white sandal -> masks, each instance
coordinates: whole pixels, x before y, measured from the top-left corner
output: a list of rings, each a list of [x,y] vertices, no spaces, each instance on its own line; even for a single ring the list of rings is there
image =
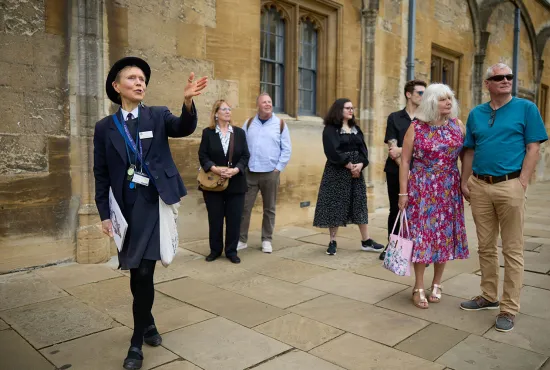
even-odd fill
[[[427,298],[426,297],[424,289],[415,289],[414,288],[412,296],[413,295],[412,301],[413,299],[413,304],[417,307],[422,309],[426,309],[429,307]],[[417,304],[414,300],[414,296],[416,293],[419,293],[420,300]],[[423,305],[421,304],[425,304],[425,306]]]
[[[442,295],[442,290],[443,292],[442,286],[434,283],[430,289],[430,293],[431,291],[429,298],[430,303],[438,303],[441,301]]]

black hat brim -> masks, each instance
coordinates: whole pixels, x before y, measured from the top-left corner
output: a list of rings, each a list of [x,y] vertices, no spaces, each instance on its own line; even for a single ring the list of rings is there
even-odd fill
[[[126,67],[131,66],[135,66],[141,69],[145,75],[145,79],[146,86],[150,79],[151,71],[150,67],[147,62],[140,58],[136,57],[126,57],[121,59],[114,63],[109,72],[107,77],[106,84],[106,93],[110,100],[116,104],[121,105],[121,99],[119,93],[113,88],[112,84],[115,80],[117,75],[120,71]]]

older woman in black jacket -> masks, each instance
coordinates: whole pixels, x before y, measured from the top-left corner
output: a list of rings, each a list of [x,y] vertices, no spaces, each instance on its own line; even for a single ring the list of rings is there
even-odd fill
[[[331,255],[336,254],[337,244],[335,239],[339,227],[350,223],[358,225],[361,233],[361,249],[365,251],[380,252],[384,247],[370,238],[368,232],[368,216],[366,186],[362,171],[368,164],[368,153],[363,134],[355,120],[353,103],[348,99],[341,98],[335,101],[329,110],[324,120],[323,143],[324,150],[327,160],[320,186],[313,226],[330,229],[330,241],[326,254]]]
[[[205,259],[209,262],[214,261],[223,253],[223,231],[224,217],[226,225],[225,255],[233,263],[240,263],[240,259],[237,255],[237,246],[239,238],[240,223],[244,205],[244,197],[247,190],[245,171],[250,156],[245,133],[242,129],[231,125],[231,107],[223,100],[219,100],[214,103],[211,115],[211,125],[203,130],[202,138],[199,149],[199,159],[202,169],[206,172],[210,171],[229,180],[226,190],[218,192],[202,190],[208,214],[209,228],[209,239],[211,252]],[[232,163],[229,163],[231,137],[233,137],[233,144]]]

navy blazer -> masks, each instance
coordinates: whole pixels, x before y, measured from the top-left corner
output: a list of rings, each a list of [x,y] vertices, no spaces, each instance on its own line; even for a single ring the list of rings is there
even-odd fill
[[[171,113],[167,107],[152,107],[144,106],[140,107],[139,132],[153,131],[153,138],[141,139],[144,160],[152,176],[149,186],[155,186],[162,200],[167,204],[174,204],[187,194],[186,188],[173,160],[169,146],[168,137],[183,137],[191,135],[197,127],[197,116],[194,104],[190,113],[183,105],[181,116],[177,117]],[[129,165],[125,145],[125,141],[115,124],[111,114],[96,123],[94,135],[94,164],[93,168],[95,179],[95,201],[102,221],[110,218],[109,199],[109,186],[113,189],[114,196],[121,209],[124,209],[123,196],[124,181]],[[116,115],[122,123],[122,115],[120,109]]]

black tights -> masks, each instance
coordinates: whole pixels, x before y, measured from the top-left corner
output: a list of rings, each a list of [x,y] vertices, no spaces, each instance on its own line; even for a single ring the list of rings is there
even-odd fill
[[[134,298],[133,303],[134,331],[131,341],[131,346],[141,348],[143,343],[143,337],[145,329],[149,326],[154,324],[154,319],[151,312],[154,300],[154,288],[153,277],[156,264],[156,261],[143,259],[138,268],[130,269],[131,278],[130,279],[130,286],[132,294]]]

